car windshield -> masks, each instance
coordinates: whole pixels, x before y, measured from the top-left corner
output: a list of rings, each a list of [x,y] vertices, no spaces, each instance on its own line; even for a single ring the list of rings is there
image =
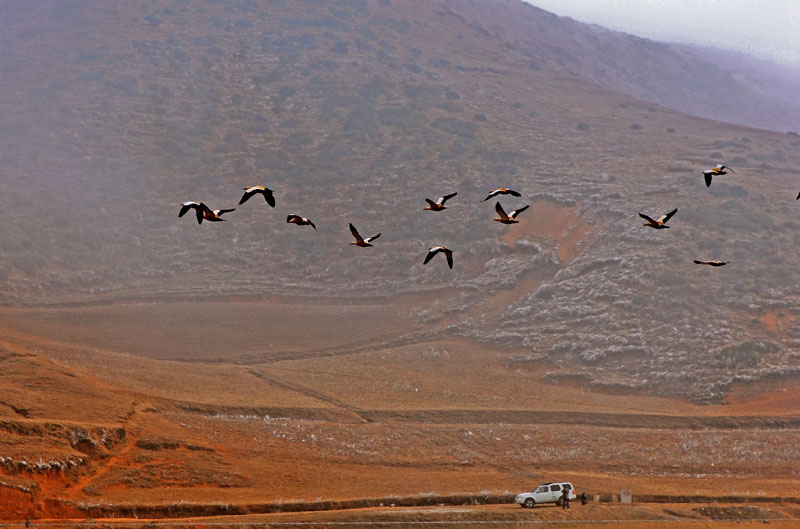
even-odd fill
[[[535,493],[538,493],[547,492],[547,487],[545,486],[541,486],[543,487],[538,487],[535,491]]]

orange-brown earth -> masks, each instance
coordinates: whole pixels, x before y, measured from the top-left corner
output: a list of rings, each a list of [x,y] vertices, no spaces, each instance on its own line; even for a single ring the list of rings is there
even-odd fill
[[[796,318],[796,316],[782,312],[766,312],[760,319],[769,330],[774,333],[785,333]]]
[[[729,504],[664,505],[638,504],[629,506],[600,504],[574,507],[567,511],[551,506],[541,507],[532,511],[509,505],[449,506],[431,506],[415,507],[393,506],[343,510],[259,515],[239,515],[177,521],[173,520],[162,520],[158,523],[174,527],[213,527],[230,524],[267,524],[312,527],[323,525],[373,525],[389,524],[393,526],[437,525],[455,527],[481,525],[482,522],[493,527],[517,527],[521,524],[545,524],[551,527],[596,527],[600,524],[627,529],[634,529],[654,527],[695,529],[713,527],[728,527],[735,523],[736,528],[763,527],[765,523],[774,524],[778,527],[795,527],[800,511],[796,506],[756,503],[751,505]],[[138,520],[104,520],[111,526],[132,524]]]
[[[571,206],[562,206],[549,201],[536,202],[532,211],[522,213],[530,218],[523,223],[511,225],[503,237],[504,241],[513,248],[518,240],[530,235],[550,241],[557,250],[558,257],[564,263],[569,263],[579,254],[583,246],[591,241],[592,227],[580,212],[582,204],[578,203]]]
[[[640,394],[606,394],[567,379],[558,384],[542,379],[549,366],[513,362],[519,352],[452,337],[418,337],[410,315],[420,301],[413,299],[403,304],[317,304],[311,301],[238,303],[206,301],[35,309],[1,309],[3,386],[0,390],[0,511],[4,520],[124,515],[133,509],[141,516],[216,514],[222,504],[233,513],[299,502],[466,495],[510,495],[551,479],[570,479],[579,490],[595,494],[630,489],[636,494],[703,497],[796,498],[800,473],[797,439],[800,384],[785,380],[735,388],[726,404],[706,406]],[[211,327],[208,314],[218,322],[237,322]],[[361,336],[351,335],[354,328],[365,329]]]

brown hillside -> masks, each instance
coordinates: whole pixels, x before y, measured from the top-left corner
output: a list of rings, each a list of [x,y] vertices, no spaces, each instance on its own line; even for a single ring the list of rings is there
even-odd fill
[[[568,58],[590,58],[587,52],[564,53],[565,27],[578,36],[567,40],[587,51],[597,32],[517,2],[471,3],[355,2],[343,5],[290,2],[261,7],[248,3],[182,4],[166,1],[132,6],[82,2],[67,10],[58,4],[5,4],[6,44],[1,87],[9,102],[0,139],[3,146],[2,208],[7,212],[0,294],[7,305],[273,294],[292,297],[379,298],[439,290],[435,304],[414,311],[424,332],[442,332],[521,348],[520,363],[541,359],[563,367],[557,375],[579,375],[601,384],[630,386],[718,400],[735,381],[794,375],[797,329],[791,325],[776,333],[760,321],[768,312],[794,313],[794,204],[798,138],[700,120],[621,96],[586,81]],[[259,182],[276,189],[278,209],[252,200],[226,216],[228,222],[198,226],[191,217],[177,219],[178,203],[199,198],[216,207],[235,207],[242,185]],[[520,203],[533,203],[520,225],[509,229],[492,222],[491,204],[478,201],[499,184],[524,190]],[[426,247],[442,242],[456,249],[456,270],[420,264]],[[679,207],[672,229],[658,234],[641,228],[636,212],[655,214]],[[348,221],[383,235],[377,247],[362,250],[348,246]],[[699,171],[721,161],[738,170],[705,189]],[[460,192],[444,213],[422,212],[423,199],[452,191]],[[735,264],[719,271],[699,270],[690,263],[696,257],[731,259]],[[290,211],[315,219],[319,232],[282,222]],[[663,300],[671,300],[666,321],[639,315],[663,313]],[[618,47],[629,41],[616,34],[602,34]],[[597,57],[611,63],[622,54],[611,51]],[[636,57],[641,43],[632,41],[626,52]],[[718,92],[716,98],[738,107],[744,106]]]

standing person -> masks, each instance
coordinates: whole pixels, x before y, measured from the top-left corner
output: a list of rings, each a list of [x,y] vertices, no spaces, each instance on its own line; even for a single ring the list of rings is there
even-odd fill
[[[589,500],[588,495],[585,491],[581,493],[580,499],[581,497],[581,504],[585,506],[586,505],[587,505]]]
[[[570,493],[570,489],[569,489],[565,487],[562,490],[561,498],[562,504],[562,509],[569,509],[570,507],[570,499],[569,497]]]

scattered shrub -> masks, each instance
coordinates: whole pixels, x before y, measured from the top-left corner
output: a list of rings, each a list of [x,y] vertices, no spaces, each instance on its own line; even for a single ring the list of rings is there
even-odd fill
[[[447,112],[452,113],[459,113],[464,111],[464,107],[456,103],[450,101],[446,101],[436,106],[439,108]]]
[[[436,128],[452,134],[456,134],[463,137],[471,138],[477,129],[478,125],[453,117],[439,117],[431,125]]]
[[[375,109],[368,105],[363,104],[358,106],[348,114],[343,127],[343,134],[347,137],[357,141],[371,141],[377,139],[379,136],[377,129],[379,124]]]
[[[362,39],[356,39],[355,42],[356,49],[360,51],[371,51],[375,48],[374,47],[370,45],[365,41]]]
[[[440,101],[441,97],[441,89],[433,85],[425,83],[413,84],[407,83],[403,85],[403,93],[412,100],[412,107],[419,110],[424,110],[434,105]]]
[[[320,61],[316,61],[309,64],[309,68],[315,71],[323,70],[329,72],[334,72],[340,69],[341,67],[337,62],[330,60],[324,60]]]
[[[304,147],[313,143],[311,136],[306,131],[299,131],[291,134],[284,139],[282,143],[283,149],[289,152],[298,152]]]
[[[362,87],[359,91],[359,95],[363,97],[372,98],[376,98],[386,93],[387,91],[387,83],[383,79],[379,77],[375,77],[372,81]]]

